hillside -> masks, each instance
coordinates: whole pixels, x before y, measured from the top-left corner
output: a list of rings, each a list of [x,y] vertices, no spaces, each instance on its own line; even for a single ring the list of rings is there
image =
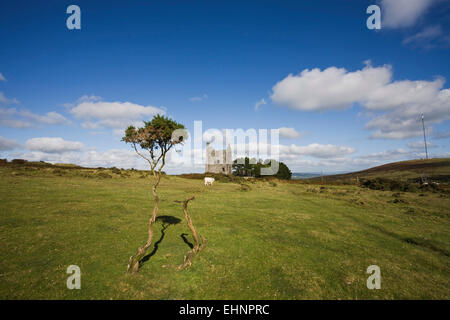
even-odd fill
[[[450,158],[436,158],[438,159],[418,160],[412,160],[389,163],[364,170],[345,174],[332,175],[323,177],[318,177],[307,179],[312,182],[318,182],[331,183],[335,182],[350,183],[356,183],[357,180],[380,178],[401,181],[419,182],[422,177],[426,177],[428,181],[433,181],[443,183],[448,183],[450,180]]]

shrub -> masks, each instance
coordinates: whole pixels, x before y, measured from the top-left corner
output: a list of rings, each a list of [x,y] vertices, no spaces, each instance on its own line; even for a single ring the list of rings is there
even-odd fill
[[[63,170],[58,168],[53,170],[53,174],[60,176],[64,175],[65,174],[65,170]]]
[[[375,190],[391,191],[413,192],[417,191],[417,185],[414,183],[383,178],[376,178],[372,179],[367,179],[360,184],[364,187]]]
[[[27,162],[27,160],[21,159],[13,159],[11,162],[14,164],[23,164]]]
[[[121,170],[115,167],[112,167],[111,169],[112,173],[120,175],[121,174]]]
[[[103,172],[101,172],[96,175],[98,178],[108,179],[106,178],[112,178],[112,176],[107,173]]]

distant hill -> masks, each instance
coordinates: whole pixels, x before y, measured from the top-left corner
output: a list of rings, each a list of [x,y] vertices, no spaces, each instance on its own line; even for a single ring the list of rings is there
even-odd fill
[[[319,173],[292,173],[292,179],[306,179],[321,176],[321,174]]]
[[[368,169],[360,171],[344,174],[330,175],[323,177],[326,182],[345,182],[349,183],[354,182],[358,179],[364,179],[383,178],[407,181],[418,180],[424,177],[433,181],[448,182],[450,181],[450,158],[435,158],[437,159],[419,160],[412,160],[390,163],[378,166]],[[307,179],[310,181],[320,181],[322,178],[318,177]]]

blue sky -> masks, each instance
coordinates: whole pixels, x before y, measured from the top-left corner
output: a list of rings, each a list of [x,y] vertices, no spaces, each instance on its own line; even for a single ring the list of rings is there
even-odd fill
[[[0,6],[0,157],[75,163],[92,166],[146,167],[119,138],[125,124],[152,118],[152,112],[162,112],[185,125],[192,132],[195,119],[203,121],[203,128],[258,129],[289,128],[280,131],[281,159],[295,171],[331,172],[356,170],[387,162],[424,157],[419,114],[424,113],[430,144],[429,153],[434,157],[450,157],[450,93],[448,82],[450,78],[450,4],[440,0],[298,1],[92,1],[3,1]],[[382,29],[368,30],[366,9],[371,3],[381,6]],[[66,8],[73,3],[81,8],[81,30],[68,30]],[[202,171],[202,167],[168,165],[168,172]]]

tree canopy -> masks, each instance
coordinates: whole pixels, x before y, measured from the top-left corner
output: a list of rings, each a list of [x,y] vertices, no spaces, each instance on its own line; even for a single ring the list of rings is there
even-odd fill
[[[273,176],[280,179],[289,180],[291,179],[292,173],[288,167],[282,162],[278,162],[275,160],[257,160],[254,158],[251,159],[247,157],[234,160],[232,166],[233,174],[237,176],[250,176],[258,178],[263,177],[261,174],[261,168],[269,168],[271,165],[271,161],[275,161],[275,163],[278,163],[278,170]]]
[[[187,132],[183,125],[171,119],[161,115],[157,115],[150,121],[144,121],[144,126],[139,128],[130,125],[125,131],[125,135],[122,139],[122,141],[132,144],[137,154],[149,162],[152,172],[162,158],[163,163],[160,168],[161,170],[164,163],[166,153],[175,145],[183,142],[187,137]],[[141,153],[137,148],[137,146],[144,150],[148,151],[150,157]]]

